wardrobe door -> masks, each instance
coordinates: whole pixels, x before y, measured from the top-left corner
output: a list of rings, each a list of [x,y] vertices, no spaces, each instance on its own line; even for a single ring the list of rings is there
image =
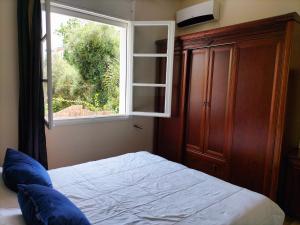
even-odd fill
[[[234,86],[232,85],[233,77],[232,70],[233,48],[231,45],[225,46],[213,47],[210,49],[208,87],[206,105],[206,117],[205,124],[206,122],[205,131],[204,153],[208,156],[215,157],[226,161],[228,154],[231,130],[232,119],[231,113],[232,101],[232,97],[234,93]]]
[[[189,83],[187,105],[186,129],[185,150],[191,152],[203,152],[203,140],[205,121],[205,106],[206,84],[208,73],[209,49],[204,48],[200,49],[192,50],[190,58]]]
[[[278,89],[279,65],[281,54],[280,40],[276,40],[276,38],[269,39],[255,40],[238,43],[238,58],[237,75],[236,98],[234,110],[234,117],[233,140],[231,152],[231,181],[235,184],[239,185],[260,193],[269,194],[270,177],[272,169],[276,114],[278,110]]]

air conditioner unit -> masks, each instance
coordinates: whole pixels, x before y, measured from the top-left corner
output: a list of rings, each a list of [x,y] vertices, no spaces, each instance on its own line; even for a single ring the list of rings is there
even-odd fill
[[[218,20],[219,18],[219,5],[218,1],[214,0],[210,0],[182,9],[176,12],[176,20],[178,27],[183,27],[188,26],[213,20]]]

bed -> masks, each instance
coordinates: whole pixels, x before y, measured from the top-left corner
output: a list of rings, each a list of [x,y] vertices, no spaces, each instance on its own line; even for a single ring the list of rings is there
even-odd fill
[[[284,220],[284,213],[275,203],[262,195],[231,184],[195,170],[190,169],[182,165],[167,160],[147,152],[137,152],[92,162],[51,170],[49,172],[54,187],[65,195],[82,210],[93,225],[119,225],[126,224],[159,225],[181,224],[200,225],[282,225]],[[25,225],[18,205],[16,194],[8,190],[0,178],[0,225]]]

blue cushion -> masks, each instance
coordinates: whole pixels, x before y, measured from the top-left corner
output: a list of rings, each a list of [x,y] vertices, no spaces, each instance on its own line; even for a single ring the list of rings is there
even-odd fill
[[[21,210],[24,218],[27,225],[91,225],[87,219],[79,209],[68,199],[63,195],[54,189],[44,186],[33,184],[29,185],[19,185],[18,199]]]
[[[2,176],[5,184],[8,188],[16,192],[18,191],[17,184],[38,184],[50,187],[52,187],[52,183],[50,178],[47,172],[43,166],[38,162],[32,158],[21,152],[11,149],[7,149],[4,161],[3,168]]]

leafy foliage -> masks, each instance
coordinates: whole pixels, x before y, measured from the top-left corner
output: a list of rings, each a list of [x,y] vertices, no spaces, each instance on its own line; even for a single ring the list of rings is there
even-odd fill
[[[76,95],[79,91],[80,93],[80,88],[79,84],[81,83],[81,77],[78,71],[65,60],[57,54],[54,54],[52,63],[53,63],[52,71],[53,85],[53,92],[54,96],[62,96],[67,99],[74,100],[76,99]]]
[[[80,104],[89,109],[95,111],[103,110],[119,112],[119,61],[119,41],[119,31],[114,27],[93,22],[82,22],[76,19],[71,19],[56,31],[63,39],[64,52],[63,57],[57,53],[53,58],[53,69],[52,67],[54,93],[53,94],[53,107],[54,113],[64,108],[74,104]]]

